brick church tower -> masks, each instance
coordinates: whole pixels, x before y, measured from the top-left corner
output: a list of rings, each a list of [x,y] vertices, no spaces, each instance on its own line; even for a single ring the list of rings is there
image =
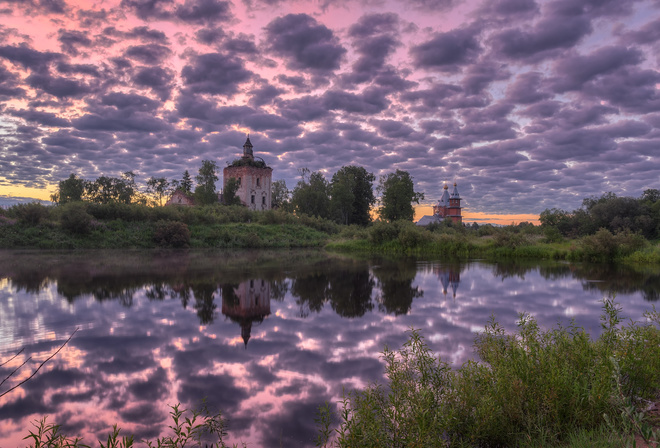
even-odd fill
[[[245,144],[243,146],[243,154],[241,158],[235,160],[223,170],[223,188],[227,186],[227,181],[231,178],[237,179],[239,186],[236,194],[240,199],[243,205],[247,206],[250,210],[269,210],[271,207],[271,196],[272,168],[268,167],[263,159],[259,157],[254,158],[253,147],[248,134]]]

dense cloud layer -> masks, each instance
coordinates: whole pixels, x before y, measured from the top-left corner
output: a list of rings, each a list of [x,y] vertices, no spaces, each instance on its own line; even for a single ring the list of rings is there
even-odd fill
[[[443,183],[457,181],[468,211],[492,213],[538,213],[548,207],[577,208],[582,198],[608,191],[638,197],[646,188],[657,188],[660,97],[658,3],[650,1],[586,0],[513,0],[475,1],[431,0],[367,2],[358,1],[114,0],[86,10],[67,0],[0,1],[0,85],[1,113],[0,193],[13,186],[52,187],[72,172],[89,179],[133,169],[142,183],[151,175],[179,179],[185,169],[195,173],[204,159],[214,159],[220,167],[237,155],[248,131],[257,154],[274,168],[274,177],[294,187],[299,169],[323,170],[330,176],[343,165],[358,164],[377,175],[407,169],[430,204],[438,199]]]

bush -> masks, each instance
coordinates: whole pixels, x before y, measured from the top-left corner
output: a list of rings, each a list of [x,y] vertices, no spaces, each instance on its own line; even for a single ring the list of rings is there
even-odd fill
[[[378,245],[398,239],[399,233],[399,226],[396,221],[391,223],[379,220],[374,222],[372,226],[368,228],[368,237],[370,242],[376,245]]]
[[[582,252],[582,256],[586,261],[601,262],[612,261],[620,257],[623,257],[643,248],[646,244],[646,240],[640,235],[625,231],[614,235],[607,229],[602,228],[593,235],[583,237],[580,242],[580,247]]]
[[[495,233],[494,238],[494,242],[497,247],[501,247],[514,249],[524,245],[528,243],[526,236],[518,231],[512,231],[507,229],[505,230],[501,230]]]
[[[79,234],[81,235],[89,233],[92,229],[92,223],[93,217],[87,213],[85,204],[81,202],[71,202],[58,207],[59,221],[62,228],[63,229],[73,234]]]
[[[543,228],[544,239],[542,240],[546,243],[558,243],[564,240],[560,231],[556,227],[552,226],[547,226]]]
[[[386,348],[382,354],[388,382],[386,386],[375,384],[363,390],[350,392],[340,403],[339,427],[332,446],[402,447],[491,446],[515,446],[532,441],[555,443],[576,432],[611,427],[615,432],[632,430],[649,435],[639,410],[647,399],[656,399],[660,384],[660,314],[654,310],[644,315],[650,323],[621,326],[620,308],[611,300],[604,300],[602,318],[603,333],[598,340],[592,340],[583,328],[572,325],[543,332],[534,318],[526,314],[520,314],[517,333],[508,334],[493,318],[475,341],[475,349],[482,362],[469,361],[455,372],[432,353],[417,330],[411,330],[408,342],[396,353]],[[330,407],[326,405],[319,412],[319,445],[327,446],[330,440],[329,424],[332,420]]]
[[[161,247],[186,248],[190,246],[190,232],[187,225],[185,223],[174,221],[158,221],[155,225],[155,227],[153,239],[156,244]]]
[[[49,208],[37,202],[31,202],[33,203],[19,204],[11,207],[9,211],[20,223],[32,226],[36,226],[49,217]]]
[[[432,234],[425,229],[417,226],[412,223],[408,223],[401,226],[398,237],[398,240],[403,248],[414,248],[430,242],[433,240]]]

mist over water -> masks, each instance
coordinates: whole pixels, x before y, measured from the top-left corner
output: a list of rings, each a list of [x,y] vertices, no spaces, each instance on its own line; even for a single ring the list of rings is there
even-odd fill
[[[22,446],[31,422],[48,414],[49,421],[62,424],[65,434],[83,436],[89,445],[105,437],[114,423],[138,439],[152,439],[167,432],[169,405],[180,402],[186,407],[197,407],[203,398],[212,407],[220,408],[229,421],[230,442],[246,441],[252,446],[313,446],[316,435],[313,418],[317,407],[327,401],[336,402],[344,391],[383,379],[383,367],[378,356],[385,345],[397,349],[406,339],[406,330],[417,327],[435,352],[456,366],[473,357],[472,342],[492,315],[507,329],[514,331],[518,313],[525,311],[535,316],[544,329],[573,320],[596,337],[600,331],[601,298],[615,294],[625,316],[638,320],[660,295],[660,272],[596,265],[556,263],[460,263],[437,260],[371,258],[357,259],[315,251],[270,251],[228,252],[200,251],[164,252],[155,251],[17,252],[2,251],[0,258],[0,364],[24,348],[24,353],[0,368],[0,378],[4,378],[31,355],[32,359],[0,388],[0,394],[26,377],[79,327],[69,344],[32,379],[0,400],[0,447]]]

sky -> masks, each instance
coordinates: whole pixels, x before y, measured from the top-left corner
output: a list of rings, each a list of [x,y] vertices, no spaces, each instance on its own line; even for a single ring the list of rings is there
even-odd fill
[[[546,208],[577,209],[583,198],[608,192],[638,198],[646,188],[658,188],[660,126],[660,1],[610,0],[337,0],[301,1],[291,0],[0,0],[0,198],[48,198],[57,183],[73,173],[88,180],[132,170],[142,184],[151,176],[179,179],[185,169],[195,174],[204,160],[215,160],[221,168],[240,154],[248,132],[256,154],[273,168],[273,180],[283,179],[291,190],[300,177],[299,169],[321,170],[329,178],[344,165],[361,165],[378,177],[399,169],[409,171],[425,199],[417,214],[428,212],[441,195],[443,185],[457,183],[466,215],[485,220],[494,215],[534,217]]]

